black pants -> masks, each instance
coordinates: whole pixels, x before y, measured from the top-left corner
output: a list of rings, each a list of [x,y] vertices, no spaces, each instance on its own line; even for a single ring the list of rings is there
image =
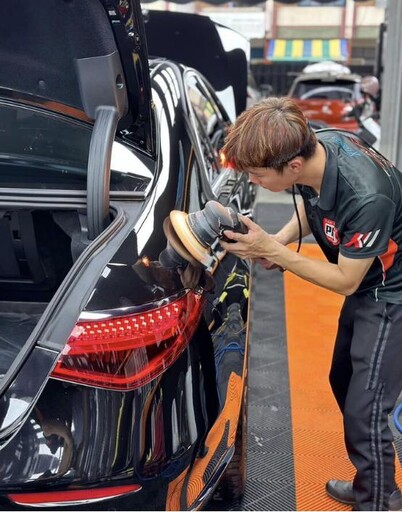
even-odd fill
[[[346,448],[350,459],[356,469],[354,488],[358,510],[388,510],[388,497],[397,487],[395,480],[395,451],[392,443],[393,436],[388,424],[388,416],[392,410],[402,388],[402,305],[377,302],[370,298],[354,295],[346,298],[341,312],[330,375],[330,381],[333,392],[343,415]]]

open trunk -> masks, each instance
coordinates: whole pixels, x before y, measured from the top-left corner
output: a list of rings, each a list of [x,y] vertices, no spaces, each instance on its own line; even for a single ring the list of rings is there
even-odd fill
[[[28,209],[30,210],[0,210],[0,376],[4,375],[35,327],[46,307],[76,259],[86,246],[78,211],[54,211]]]
[[[55,191],[67,191],[67,199],[77,196],[85,185],[85,230],[81,228],[79,210],[60,211],[60,204],[53,209],[0,206],[0,377],[9,368],[77,258],[89,243],[84,240],[95,240],[110,224],[109,201],[112,147],[117,130],[149,155],[154,155],[154,144],[151,129],[152,108],[148,62],[140,3],[135,1],[120,9],[119,2],[99,1],[69,3],[56,1],[30,2],[19,0],[7,14],[0,8],[1,69],[0,84],[0,142],[1,192],[13,202],[23,199],[38,201],[38,189],[49,191],[45,199],[55,200]],[[135,45],[127,44],[131,35],[135,35]],[[19,367],[9,379],[7,386],[18,373]],[[88,38],[88,26],[94,36]],[[63,29],[63,38],[59,38],[61,25]],[[31,347],[27,347],[26,358]]]

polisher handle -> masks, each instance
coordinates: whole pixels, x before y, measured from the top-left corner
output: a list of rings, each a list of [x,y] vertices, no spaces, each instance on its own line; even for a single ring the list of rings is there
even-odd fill
[[[230,208],[230,214],[233,221],[233,225],[232,226],[220,224],[220,233],[219,238],[224,241],[230,243],[236,243],[236,241],[229,239],[224,235],[224,230],[228,230],[243,234],[247,234],[248,229],[245,225],[239,218],[237,214]]]

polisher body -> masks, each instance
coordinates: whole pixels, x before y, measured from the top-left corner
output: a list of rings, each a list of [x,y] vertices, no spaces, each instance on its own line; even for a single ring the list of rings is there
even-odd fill
[[[219,244],[219,240],[232,241],[226,238],[224,234],[224,230],[230,230],[242,233],[247,233],[247,228],[241,221],[236,213],[232,208],[223,206],[218,201],[208,201],[204,209],[193,213],[188,214],[182,211],[174,210],[169,214],[170,223],[166,223],[169,228],[164,231],[172,246],[186,259],[186,253],[182,252],[183,245],[190,258],[189,261],[193,258],[211,272],[215,270],[217,265],[226,253]],[[182,243],[178,246],[177,239]]]

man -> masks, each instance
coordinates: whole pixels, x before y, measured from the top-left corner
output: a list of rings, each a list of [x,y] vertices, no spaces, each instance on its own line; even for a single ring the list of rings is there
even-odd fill
[[[313,260],[289,249],[285,246],[299,238],[299,226],[295,215],[276,235],[270,235],[248,218],[242,218],[249,231],[246,235],[225,230],[225,235],[235,243],[221,243],[224,248],[242,258],[253,258],[268,268],[275,266],[285,269],[310,282],[346,296],[340,317],[330,376],[331,387],[343,415],[346,450],[357,471],[353,483],[336,480],[327,482],[327,492],[333,499],[353,505],[356,510],[398,510],[402,508],[402,497],[395,481],[395,457],[392,434],[388,426],[388,415],[392,410],[402,388],[402,215],[402,175],[393,165],[353,134],[332,130],[315,134],[294,102],[286,98],[268,98],[241,114],[228,133],[222,152],[223,164],[249,174],[249,180],[276,193],[297,183],[304,203],[298,206],[303,236],[312,233],[329,261]]]
[[[380,89],[380,85],[377,77],[373,76],[366,76],[361,79],[360,85],[360,89],[362,96],[362,103],[359,105],[357,105],[357,110],[360,111],[359,115],[363,120],[369,117],[374,115],[379,112],[378,103],[379,93]]]

